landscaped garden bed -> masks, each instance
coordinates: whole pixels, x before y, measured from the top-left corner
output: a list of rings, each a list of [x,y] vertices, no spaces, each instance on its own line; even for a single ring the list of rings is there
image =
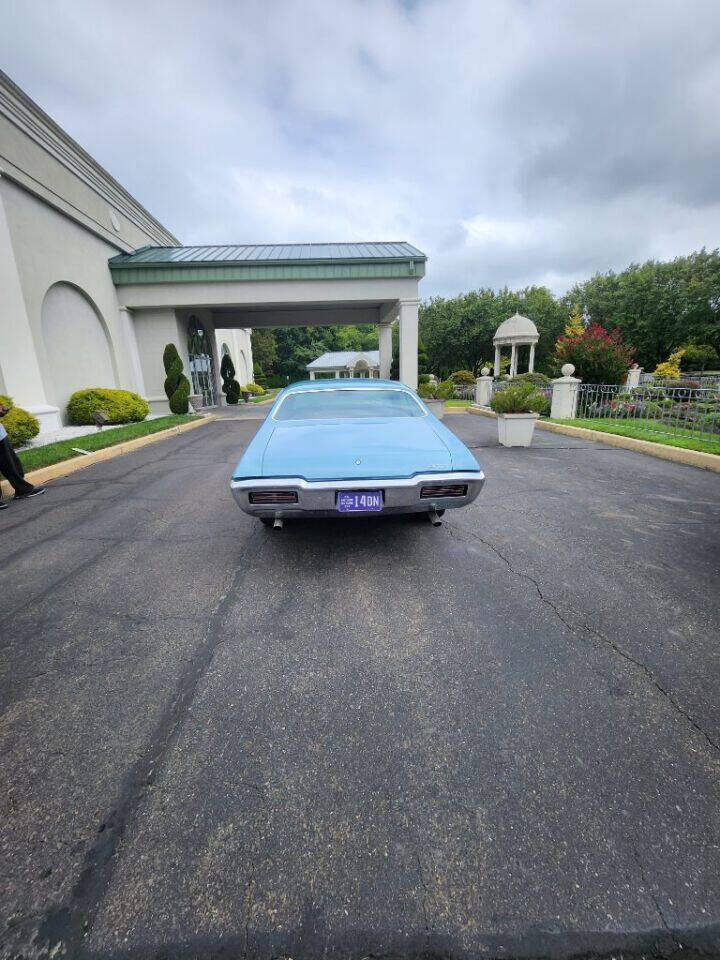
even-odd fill
[[[720,455],[720,436],[699,435],[691,429],[673,427],[673,433],[660,432],[653,421],[632,420],[603,417],[591,417],[548,421],[570,426],[579,427],[656,443],[713,454]]]
[[[38,469],[83,455],[78,450],[93,452],[158,432],[195,420],[200,418],[190,415],[170,415],[146,421],[127,424],[123,426],[103,429],[94,433],[70,439],[57,441],[43,446],[37,446],[16,451],[26,472]]]

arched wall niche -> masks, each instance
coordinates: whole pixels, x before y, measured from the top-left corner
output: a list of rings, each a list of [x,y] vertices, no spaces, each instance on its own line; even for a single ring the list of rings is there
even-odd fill
[[[77,390],[90,387],[118,387],[117,363],[108,329],[102,316],[92,300],[78,287],[63,280],[52,285],[45,294],[41,311],[42,336],[48,363],[46,393],[60,409],[61,417],[66,421],[66,405],[71,394]]]

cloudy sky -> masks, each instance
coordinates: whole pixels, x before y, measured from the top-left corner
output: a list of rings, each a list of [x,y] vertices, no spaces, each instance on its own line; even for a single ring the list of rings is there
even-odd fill
[[[422,295],[451,294],[477,287],[545,283],[560,294],[577,279],[651,257],[665,258],[720,244],[720,0],[226,0],[0,0],[0,63],[5,71],[184,243],[408,239],[430,257]]]

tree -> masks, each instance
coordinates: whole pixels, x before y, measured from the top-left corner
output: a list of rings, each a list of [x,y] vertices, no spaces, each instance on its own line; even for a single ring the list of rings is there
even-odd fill
[[[701,373],[709,366],[716,364],[719,358],[718,352],[711,344],[688,343],[684,345],[683,352],[681,359],[681,366],[684,371],[696,371],[699,369]]]
[[[251,338],[251,345],[252,349],[254,366],[258,365],[262,373],[269,374],[274,371],[274,365],[277,355],[277,345],[275,336],[273,330],[266,328],[257,328],[252,331]]]
[[[576,302],[573,306],[564,329],[565,336],[570,338],[582,335],[585,329],[585,323],[579,306]]]
[[[176,414],[186,414],[188,410],[188,400],[191,389],[190,383],[183,373],[183,364],[176,347],[174,343],[169,343],[164,347],[163,358],[163,363],[166,375],[164,387],[171,411]]]
[[[575,375],[587,383],[606,384],[618,384],[622,382],[633,360],[634,348],[622,343],[620,332],[616,329],[609,333],[599,324],[593,323],[581,334],[574,337],[561,336],[556,344],[555,357],[558,366],[568,363],[575,365]]]
[[[220,370],[223,382],[222,391],[225,394],[228,404],[233,405],[238,403],[241,390],[241,386],[235,378],[235,367],[229,354],[225,354],[222,359]]]
[[[637,362],[650,370],[680,344],[690,340],[720,349],[720,252],[703,250],[666,262],[648,261],[643,264],[632,264],[620,273],[598,274],[589,280],[572,288],[565,299],[566,304],[577,302],[585,304],[592,320],[608,328],[619,328],[624,339],[637,345]]]

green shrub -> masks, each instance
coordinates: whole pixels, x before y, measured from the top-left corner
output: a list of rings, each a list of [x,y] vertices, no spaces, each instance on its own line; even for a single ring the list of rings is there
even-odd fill
[[[9,401],[11,408],[5,416],[0,421],[7,431],[9,441],[14,448],[21,445],[38,435],[40,427],[37,418],[23,409],[14,406],[8,397],[0,396],[0,403],[4,406],[9,405],[4,401]]]
[[[67,412],[70,423],[80,425],[91,425],[95,423],[93,416],[95,411],[102,410],[109,418],[109,423],[118,424],[143,421],[149,412],[148,403],[137,394],[127,390],[108,388],[89,388],[74,392],[68,401]]]
[[[10,409],[14,408],[14,403],[11,397],[4,395],[0,395],[0,406]]]
[[[228,404],[233,405],[238,403],[241,388],[239,383],[235,378],[235,369],[230,356],[226,353],[222,358],[220,371],[223,382],[222,391],[225,394]]]
[[[267,383],[263,385],[269,388],[283,388],[287,385],[288,379],[284,376],[279,374],[275,374],[267,377]]]
[[[534,371],[517,375],[513,378],[513,382],[519,381],[522,382],[528,382],[540,386],[549,385],[551,382],[550,378],[544,374],[538,371]]]
[[[474,385],[476,381],[474,374],[470,370],[462,369],[450,374],[448,379],[456,386],[465,386]]]
[[[532,383],[527,382],[518,384],[513,383],[496,391],[490,403],[491,409],[497,413],[527,413],[532,412],[544,414],[549,411],[549,402],[541,391],[536,388]]]
[[[697,422],[714,430],[720,431],[720,412],[708,412],[697,417]]]
[[[444,400],[451,399],[454,395],[455,385],[449,380],[438,383],[419,383],[417,392],[420,397],[424,399],[439,399]]]
[[[190,383],[183,373],[183,364],[176,347],[173,343],[168,343],[165,348],[163,354],[163,363],[166,374],[164,389],[172,412],[176,414],[186,414],[188,410],[188,400],[191,389]]]
[[[249,392],[254,395],[262,395],[265,393],[265,389],[259,384],[255,383],[248,383],[243,389]]]
[[[422,373],[418,375],[418,384],[426,384],[430,382],[430,374]]]

